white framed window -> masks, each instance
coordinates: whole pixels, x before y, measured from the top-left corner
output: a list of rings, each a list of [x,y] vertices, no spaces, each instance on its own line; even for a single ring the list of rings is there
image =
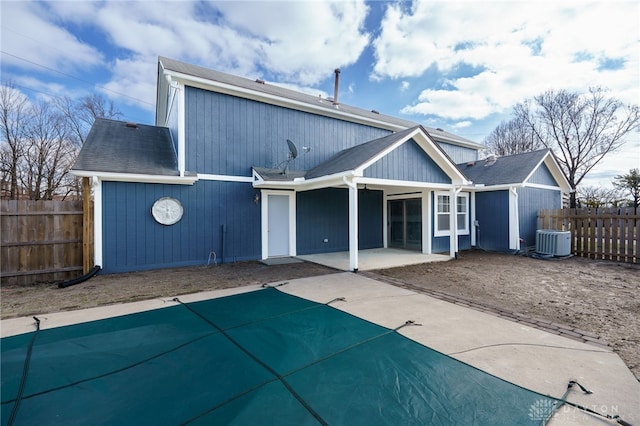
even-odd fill
[[[450,236],[450,221],[451,205],[449,192],[436,192],[435,195],[436,196],[434,208],[434,236]],[[469,235],[469,193],[459,193],[455,204],[457,219],[457,231],[458,235]]]

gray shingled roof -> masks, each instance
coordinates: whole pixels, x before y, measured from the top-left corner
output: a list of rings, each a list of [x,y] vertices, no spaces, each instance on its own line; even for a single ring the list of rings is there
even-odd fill
[[[494,163],[484,160],[473,162],[457,164],[458,168],[475,184],[494,185],[523,183],[526,178],[533,172],[535,168],[545,157],[549,151],[546,149],[536,151],[508,156],[498,157]]]
[[[362,165],[384,150],[403,138],[417,128],[416,126],[406,130],[388,135],[344,150],[335,155],[307,172],[305,178],[310,179],[353,170]]]
[[[234,86],[311,105],[331,111],[335,111],[332,101],[281,87],[273,84],[260,83],[254,80],[228,74],[164,57],[158,57],[163,69],[187,75]],[[408,128],[415,127],[418,123],[378,113],[346,104],[340,102],[339,110],[348,114],[388,123],[397,126]],[[424,127],[429,134],[434,140],[449,143],[459,143],[481,147],[478,143],[440,129]]]
[[[179,175],[176,155],[170,133],[169,128],[138,124],[132,125],[125,122],[98,118],[91,129],[72,169],[78,171],[90,171],[174,176]]]
[[[288,170],[284,174],[282,169],[267,168],[257,167],[253,167],[253,169],[263,180],[268,181],[292,181],[297,178],[304,177],[307,172],[301,171]]]

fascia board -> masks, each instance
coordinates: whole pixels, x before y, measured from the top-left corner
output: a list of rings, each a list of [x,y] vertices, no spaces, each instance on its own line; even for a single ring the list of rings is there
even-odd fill
[[[316,107],[311,104],[290,99],[224,83],[214,81],[169,70],[164,70],[165,74],[178,80],[185,85],[243,98],[254,100],[264,103],[271,104],[297,110],[340,119],[394,131],[404,130],[406,127],[380,120],[376,120],[352,114],[336,109],[333,110],[320,107]]]
[[[456,185],[467,185],[471,183],[461,172],[442,152],[437,146],[435,141],[419,127],[373,158],[355,170],[355,174],[359,176],[363,175],[365,169],[373,164],[409,140],[413,138],[423,151],[452,179],[452,183]]]
[[[548,168],[553,177],[563,192],[567,192],[571,191],[571,187],[564,174],[561,170],[559,165],[549,150],[544,157],[540,161],[532,170],[528,176],[524,180],[524,184],[528,183],[531,178],[541,165],[545,164]]]
[[[485,186],[464,185],[462,188],[463,191],[478,192],[498,191],[505,190],[509,190],[512,188],[521,188],[525,186],[521,183],[515,184],[505,184]]]
[[[73,170],[72,169],[71,174],[81,177],[96,177],[103,181],[113,181],[143,183],[175,184],[186,185],[192,185],[199,180],[197,176],[178,176],[156,175],[138,174],[118,173],[95,171]]]
[[[354,174],[358,176],[362,176],[364,174],[364,170],[372,165],[392,152],[407,141],[415,136],[421,129],[417,128],[415,130],[382,151],[375,156],[358,167],[354,170]]]

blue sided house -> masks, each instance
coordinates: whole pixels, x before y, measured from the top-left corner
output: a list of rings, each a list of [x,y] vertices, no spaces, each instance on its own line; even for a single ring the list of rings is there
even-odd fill
[[[156,122],[154,126],[102,119],[97,119],[74,165],[73,174],[91,179],[94,196],[95,263],[107,273],[206,264],[212,255],[225,262],[332,252],[349,252],[350,270],[358,271],[358,250],[389,247],[455,256],[459,251],[479,247],[486,250],[508,251],[534,244],[538,209],[562,207],[562,194],[571,188],[550,151],[545,150],[479,161],[482,145],[450,133],[341,103],[335,98],[315,97],[256,80],[246,79],[162,57],[158,60]]]

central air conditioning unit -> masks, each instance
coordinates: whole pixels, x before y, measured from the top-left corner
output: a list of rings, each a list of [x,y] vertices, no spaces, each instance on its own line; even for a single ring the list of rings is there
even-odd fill
[[[555,256],[569,256],[571,253],[571,231],[541,230],[536,230],[536,251],[538,254]]]

